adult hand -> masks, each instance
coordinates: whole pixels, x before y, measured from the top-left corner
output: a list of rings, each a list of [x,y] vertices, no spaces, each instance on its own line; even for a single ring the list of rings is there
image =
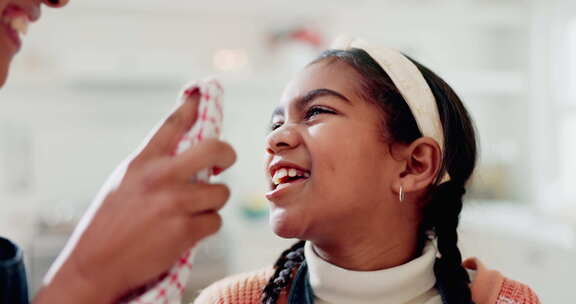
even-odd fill
[[[126,292],[156,278],[171,267],[181,254],[202,239],[216,232],[221,227],[221,219],[217,211],[223,207],[230,194],[228,187],[221,184],[191,183],[191,179],[199,170],[214,168],[218,171],[228,168],[236,161],[234,149],[228,144],[215,139],[207,139],[178,155],[173,155],[180,140],[193,124],[197,117],[198,95],[184,103],[167,119],[140,153],[130,162],[120,185],[107,195],[62,266],[50,282],[37,296],[34,303],[110,303]]]

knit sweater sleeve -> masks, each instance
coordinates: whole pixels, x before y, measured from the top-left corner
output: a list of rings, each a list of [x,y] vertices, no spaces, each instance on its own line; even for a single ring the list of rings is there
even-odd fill
[[[497,304],[506,304],[510,303],[519,304],[540,304],[540,300],[536,294],[531,288],[524,284],[510,279],[504,278],[498,295]]]
[[[267,268],[261,270],[232,276],[223,279],[214,283],[205,289],[201,291],[199,295],[194,302],[194,304],[259,304],[261,300],[262,291],[264,287],[273,273],[273,268]]]
[[[474,303],[481,304],[540,304],[538,297],[531,288],[524,284],[504,277],[500,272],[486,268],[477,258],[470,258],[463,262],[463,266],[468,269],[475,271],[475,276],[470,286]]]

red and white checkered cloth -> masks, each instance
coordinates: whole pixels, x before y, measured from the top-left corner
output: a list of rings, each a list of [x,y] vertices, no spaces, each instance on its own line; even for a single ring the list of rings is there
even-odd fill
[[[220,84],[214,79],[198,82],[186,86],[181,95],[181,102],[183,103],[195,93],[200,93],[200,99],[197,120],[191,129],[184,135],[179,144],[174,154],[178,154],[206,138],[220,138],[223,117],[222,98],[223,90]],[[185,252],[171,269],[156,280],[134,291],[128,296],[120,303],[139,304],[179,304],[181,299],[182,293],[189,277],[190,272],[194,255],[194,249],[190,249]],[[198,173],[191,181],[199,181],[208,182],[212,173],[212,168],[206,168]]]
[[[182,139],[177,149],[176,154],[180,153],[196,143],[206,138],[220,138],[223,116],[222,100],[223,88],[216,79],[211,79],[195,83],[186,87],[182,94],[182,102],[185,102],[190,96],[196,92],[200,92],[200,102],[198,108],[198,114],[197,121],[191,129]],[[211,172],[210,168],[199,173],[197,177],[200,181],[208,182]]]

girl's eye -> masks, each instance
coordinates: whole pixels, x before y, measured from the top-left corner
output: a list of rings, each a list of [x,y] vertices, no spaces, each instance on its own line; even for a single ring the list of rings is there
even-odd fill
[[[279,128],[282,124],[282,122],[278,121],[280,122],[275,122],[270,125],[270,130],[273,131]]]
[[[306,112],[305,117],[307,119],[309,119],[317,115],[322,114],[335,114],[335,112],[331,110],[325,109],[327,108],[317,107],[312,107]]]

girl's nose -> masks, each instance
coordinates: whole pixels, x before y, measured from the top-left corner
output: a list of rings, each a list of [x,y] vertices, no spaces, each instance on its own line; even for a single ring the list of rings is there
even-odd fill
[[[270,154],[277,154],[285,150],[293,149],[297,147],[300,143],[300,136],[295,128],[287,124],[285,124],[271,133],[270,133],[266,140],[267,144],[266,151]]]

